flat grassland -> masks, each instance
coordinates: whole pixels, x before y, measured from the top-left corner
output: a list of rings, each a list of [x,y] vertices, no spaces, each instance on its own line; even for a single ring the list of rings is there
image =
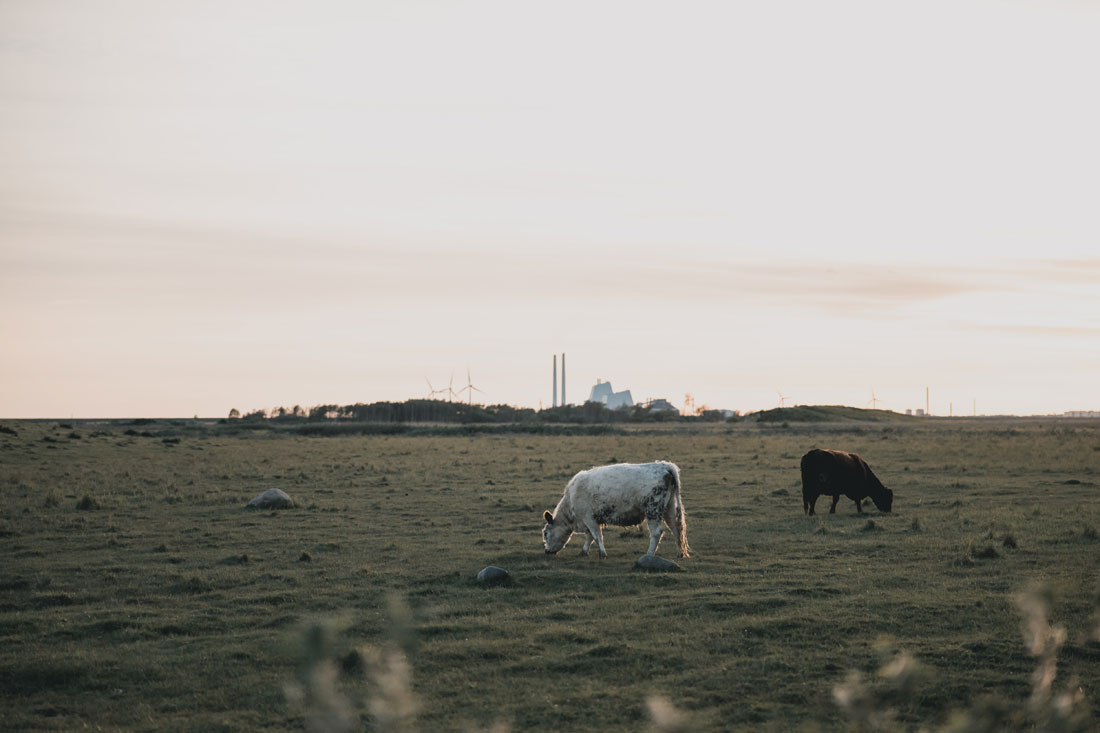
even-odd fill
[[[944,726],[952,711],[1020,704],[1030,696],[1036,660],[1025,647],[1017,595],[1040,584],[1049,598],[1051,622],[1066,627],[1054,689],[1080,689],[1093,706],[1087,725],[1100,728],[1100,603],[1100,425],[1095,421],[933,421],[887,424],[671,426],[593,435],[514,434],[308,437],[275,431],[231,432],[222,426],[160,421],[151,424],[6,421],[0,436],[0,726],[14,730],[283,730],[317,725],[326,709],[344,712],[362,729],[385,727],[368,651],[399,647],[407,652],[420,730],[483,730],[498,722],[517,730],[626,730],[649,725],[648,698],[663,696],[682,713],[688,730],[845,729],[852,722],[832,692],[855,671],[863,673],[875,705],[889,705],[900,728]],[[554,506],[571,475],[595,464],[671,459],[681,470],[692,555],[679,573],[647,574],[631,567],[648,543],[641,530],[606,529],[607,560],[580,557],[577,538],[555,557],[541,551],[541,512]],[[814,446],[858,451],[896,495],[891,515],[842,499],[834,516],[823,497],[813,518],[801,511],[799,458]],[[925,672],[904,696],[875,673],[895,650],[911,654]],[[273,486],[294,496],[299,507],[282,511],[245,510],[246,501]],[[482,588],[474,575],[488,564],[509,569],[514,585]],[[309,672],[334,670],[330,700]],[[668,533],[657,554],[678,560]]]

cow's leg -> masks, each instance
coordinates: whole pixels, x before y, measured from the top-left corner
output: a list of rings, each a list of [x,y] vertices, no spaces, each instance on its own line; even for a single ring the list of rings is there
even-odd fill
[[[862,499],[855,499],[854,501],[856,505],[857,509],[857,513],[862,514]]]
[[[594,517],[583,520],[587,530],[586,534],[590,534],[595,540],[598,546],[600,559],[604,559],[607,555],[603,540],[601,527]]]
[[[607,555],[602,536],[602,530],[597,524],[595,535],[595,539],[598,546],[599,554],[600,559],[605,559]]]
[[[841,494],[837,494],[832,497],[831,507],[829,514],[835,514],[836,508]]]
[[[819,495],[814,495],[813,497],[804,502],[806,508],[808,506],[808,515],[813,516],[815,513],[815,506],[818,496]]]
[[[586,530],[584,543],[580,555],[583,557],[587,556],[589,552],[590,547],[593,541],[593,536],[590,532]]]
[[[661,519],[647,519],[650,536],[650,543],[646,555],[654,555],[663,533],[663,528]]]

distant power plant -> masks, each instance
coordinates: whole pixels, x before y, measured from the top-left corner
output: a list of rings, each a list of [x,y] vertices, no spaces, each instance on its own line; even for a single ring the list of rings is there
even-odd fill
[[[602,405],[611,410],[633,407],[637,405],[651,412],[678,412],[677,408],[664,398],[649,398],[640,403],[635,403],[630,390],[615,391],[610,382],[597,378],[596,384],[592,387],[587,401]],[[552,408],[567,407],[565,353],[561,355],[560,398],[559,402],[558,354],[553,355],[552,366]],[[727,417],[740,413],[730,410],[717,410]]]
[[[632,407],[634,404],[630,390],[615,392],[610,383],[597,378],[597,384],[592,387],[588,401],[603,404],[609,409],[616,409],[620,407]]]

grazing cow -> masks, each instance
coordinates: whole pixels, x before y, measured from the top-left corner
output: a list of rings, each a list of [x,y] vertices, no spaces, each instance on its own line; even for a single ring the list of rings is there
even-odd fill
[[[602,535],[601,525],[634,526],[646,520],[651,540],[646,555],[654,555],[663,532],[662,518],[675,533],[681,557],[688,557],[690,551],[686,534],[686,522],[678,467],[670,462],[659,461],[645,464],[619,464],[597,467],[577,473],[567,484],[562,498],[553,512],[545,511],[543,536],[546,554],[559,553],[575,532],[585,532],[585,541],[580,555],[586,556],[593,541],[597,543],[600,559],[607,556]]]
[[[862,513],[861,502],[869,496],[881,512],[891,512],[893,492],[882,484],[867,464],[858,454],[832,450],[814,449],[805,454],[801,460],[801,469],[804,512],[809,515],[814,515],[814,507],[817,499],[821,494],[832,495],[830,514],[835,513],[837,504],[842,494],[855,501],[858,513]]]

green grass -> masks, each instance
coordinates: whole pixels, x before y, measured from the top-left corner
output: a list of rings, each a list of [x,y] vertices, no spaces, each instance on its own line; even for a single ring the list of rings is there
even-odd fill
[[[899,700],[882,693],[903,729],[944,725],[953,710],[969,710],[982,699],[1026,702],[1036,661],[1024,646],[1016,595],[1038,582],[1050,590],[1052,620],[1067,629],[1054,688],[1061,690],[1073,679],[1094,706],[1100,698],[1100,579],[1100,427],[1095,422],[999,421],[631,427],[609,434],[342,435],[318,437],[268,431],[225,432],[188,424],[6,422],[0,441],[0,702],[7,729],[257,730],[304,727],[320,698],[305,680],[322,659],[337,659],[338,687],[363,720],[380,716],[374,678],[354,661],[399,645],[408,656],[420,730],[465,730],[503,721],[514,729],[619,730],[645,727],[650,696],[667,697],[695,730],[847,729],[853,718],[833,700],[852,669],[874,681],[884,646],[909,653],[929,673],[915,693]],[[571,474],[594,464],[662,458],[680,465],[693,557],[681,560],[682,574],[649,574],[631,570],[648,541],[636,530],[607,529],[608,560],[580,559],[578,541],[551,558],[540,550],[541,513],[555,504]],[[836,514],[802,515],[798,463],[815,446],[859,451],[896,495],[892,515],[841,500]],[[244,503],[272,485],[291,494],[298,509],[249,512]],[[490,563],[510,570],[516,582],[511,587],[481,588],[473,576]],[[323,644],[308,642],[319,622],[329,628]],[[675,544],[666,536],[659,554],[675,558]]]

